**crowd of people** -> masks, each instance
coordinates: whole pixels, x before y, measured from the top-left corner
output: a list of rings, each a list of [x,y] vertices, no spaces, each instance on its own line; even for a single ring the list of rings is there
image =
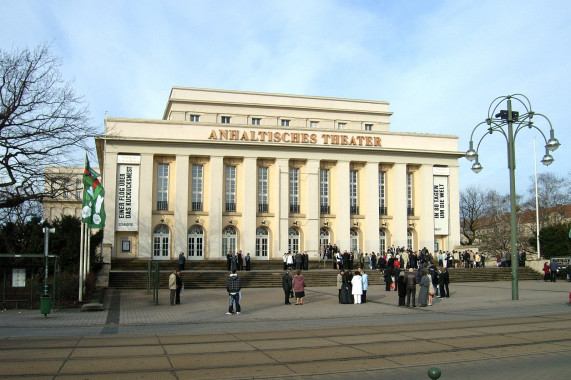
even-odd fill
[[[248,252],[245,256],[240,249],[238,252],[228,252],[226,256],[227,264],[227,270],[230,271],[234,270],[239,271],[245,270],[250,272],[251,268],[251,258]]]

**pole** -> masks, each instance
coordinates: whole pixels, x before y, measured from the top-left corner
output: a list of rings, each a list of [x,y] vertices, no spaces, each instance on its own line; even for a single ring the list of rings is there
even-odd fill
[[[507,102],[508,110],[508,162],[510,181],[510,236],[511,258],[512,290],[512,300],[518,300],[518,265],[519,263],[517,253],[517,230],[516,199],[515,176],[515,148],[513,128],[513,120],[511,99],[508,98]]]
[[[45,226],[44,231],[44,246],[45,266],[45,270],[44,291],[44,296],[48,296],[48,269],[49,271],[48,262],[48,254],[49,234],[49,228]]]
[[[535,175],[535,191],[536,213],[536,229],[537,251],[537,256],[538,260],[541,258],[540,251],[539,228],[540,230],[539,220],[539,216],[538,193],[538,189],[537,172],[537,168],[536,145],[536,140],[534,135],[534,155]]]
[[[87,232],[86,236],[87,242],[86,261],[85,277],[90,271],[90,254],[91,232],[91,228],[87,228]]]
[[[79,284],[78,291],[78,298],[79,302],[83,302],[83,290],[82,292],[83,286],[82,288],[83,282],[83,257],[84,235],[84,223],[81,223],[81,227],[80,248],[80,255],[79,272],[79,276],[78,280]]]

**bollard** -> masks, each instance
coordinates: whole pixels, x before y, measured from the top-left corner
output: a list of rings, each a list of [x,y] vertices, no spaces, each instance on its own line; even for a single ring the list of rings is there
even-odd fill
[[[436,379],[440,378],[441,374],[441,373],[440,369],[436,367],[433,367],[428,370],[428,376],[432,379]]]

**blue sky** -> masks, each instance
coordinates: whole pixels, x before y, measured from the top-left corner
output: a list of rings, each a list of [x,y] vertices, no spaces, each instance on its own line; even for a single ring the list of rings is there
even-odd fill
[[[556,161],[548,168],[538,163],[539,172],[550,171],[562,176],[571,176],[569,119],[565,118],[569,103],[571,48],[571,1],[519,1],[419,0],[405,1],[290,1],[152,1],[57,1],[1,0],[0,5],[0,49],[9,50],[51,42],[54,53],[62,57],[64,78],[74,80],[77,92],[83,95],[90,106],[93,124],[103,129],[103,116],[161,119],[172,86],[196,87],[381,100],[390,102],[392,131],[459,135],[459,150],[466,150],[472,129],[486,118],[489,105],[498,96],[519,93],[527,94],[535,111],[548,116],[562,145],[553,155]],[[471,162],[460,159],[460,188],[472,185],[495,189],[504,194],[509,192],[506,143],[500,135],[486,137],[480,151],[480,160],[485,169],[477,175],[470,170]],[[540,135],[524,129],[516,141],[518,194],[525,192],[533,174],[533,136],[538,138],[538,161],[544,155],[543,141]]]

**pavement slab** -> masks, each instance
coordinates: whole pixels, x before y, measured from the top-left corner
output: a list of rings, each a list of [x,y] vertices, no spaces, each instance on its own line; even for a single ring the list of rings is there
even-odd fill
[[[124,357],[116,358],[90,358],[67,360],[61,370],[61,374],[80,374],[82,373],[95,374],[103,372],[115,372],[146,371],[170,370],[171,366],[166,356],[156,356],[154,357],[129,357],[128,360]]]

